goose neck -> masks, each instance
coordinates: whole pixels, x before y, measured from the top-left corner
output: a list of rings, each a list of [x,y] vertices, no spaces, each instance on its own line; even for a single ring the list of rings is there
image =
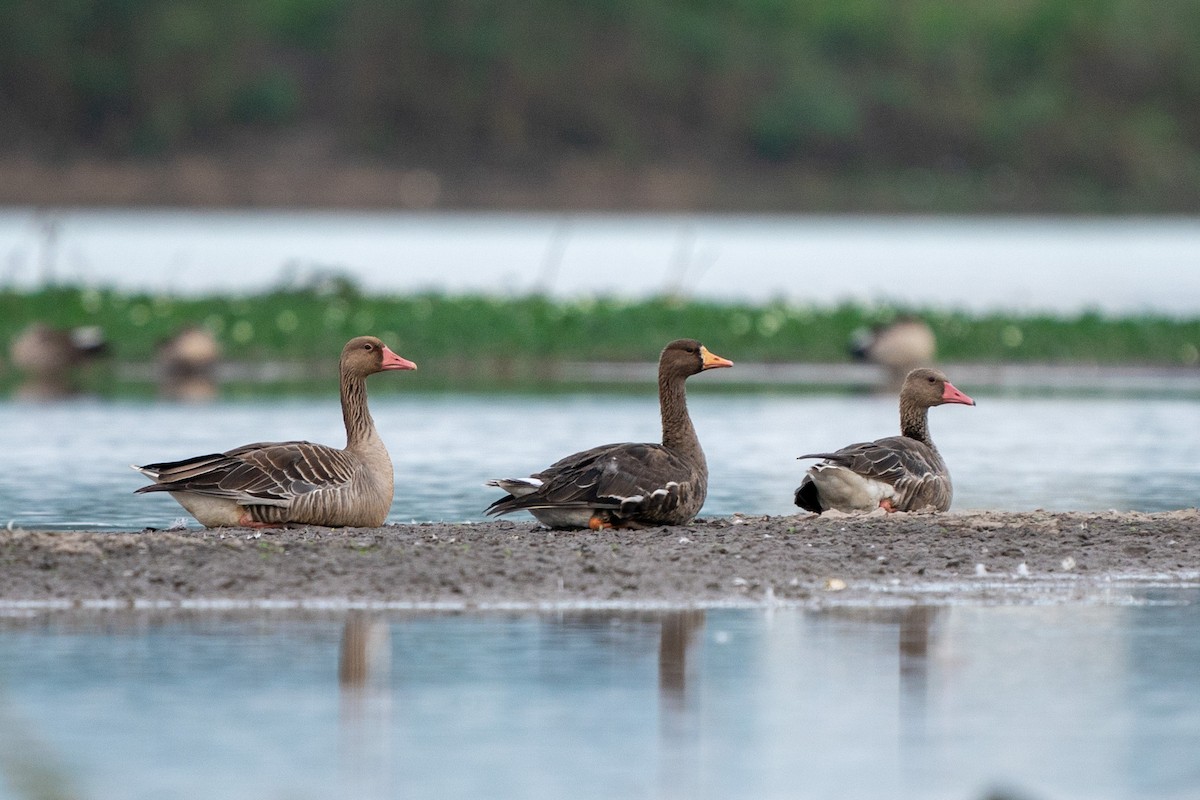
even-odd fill
[[[922,406],[907,400],[902,400],[900,408],[901,434],[906,437],[914,439],[933,447],[928,425],[928,407]]]
[[[343,416],[347,437],[347,449],[351,449],[378,437],[367,403],[365,377],[342,370],[341,375],[341,401]]]
[[[659,384],[660,408],[662,426],[662,442],[665,447],[703,458],[695,430],[688,411],[684,378],[677,375],[659,373]]]

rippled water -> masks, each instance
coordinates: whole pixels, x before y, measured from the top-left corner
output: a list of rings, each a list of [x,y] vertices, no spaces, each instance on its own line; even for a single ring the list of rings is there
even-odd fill
[[[1157,397],[1011,397],[981,395],[978,407],[948,406],[931,410],[931,428],[955,478],[955,509],[1161,510],[1195,506],[1200,500],[1200,401]],[[168,526],[185,513],[165,495],[135,496],[131,492],[145,481],[127,465],[199,455],[254,441],[300,438],[342,446],[344,437],[337,399],[278,399],[222,402],[199,406],[146,402],[75,401],[45,405],[0,402],[0,440],[4,445],[4,469],[0,471],[0,521],[35,527],[126,529]],[[397,489],[390,522],[483,520],[482,511],[499,493],[483,485],[488,478],[525,475],[569,453],[606,442],[655,440],[659,436],[657,402],[649,390],[645,396],[575,394],[549,397],[436,395],[373,398],[372,411],[396,465]],[[796,455],[895,433],[898,422],[893,397],[775,393],[736,395],[692,393],[690,407],[710,464],[710,493],[703,515],[792,513],[792,494],[807,462],[795,461]]]
[[[1200,596],[1194,590],[1160,594],[1124,605],[746,611],[619,612],[299,617],[267,614],[239,617],[102,613],[0,618],[0,798],[73,797],[113,800],[311,798],[847,798],[980,800],[992,796],[1073,800],[1194,798],[1200,783]]]

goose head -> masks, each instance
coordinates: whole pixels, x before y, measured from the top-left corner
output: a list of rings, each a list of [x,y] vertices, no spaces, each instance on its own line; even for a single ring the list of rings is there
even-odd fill
[[[714,354],[698,341],[691,339],[680,339],[667,344],[660,357],[660,374],[666,376],[675,376],[686,377],[709,369],[733,366],[733,362]]]
[[[901,391],[901,401],[912,406],[926,408],[951,403],[970,405],[976,405],[974,400],[956,388],[941,371],[930,368],[918,368],[908,373]]]
[[[416,364],[396,354],[375,336],[360,336],[349,341],[342,351],[340,363],[343,371],[356,376],[363,377],[386,370],[417,370]]]

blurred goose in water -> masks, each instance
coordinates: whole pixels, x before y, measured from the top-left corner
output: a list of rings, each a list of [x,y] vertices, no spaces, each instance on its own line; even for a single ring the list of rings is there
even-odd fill
[[[193,401],[213,400],[217,393],[215,369],[221,354],[221,348],[215,337],[209,329],[201,325],[186,325],[168,339],[159,344],[156,355],[160,394],[171,399]]]
[[[307,524],[334,527],[375,527],[383,525],[391,505],[394,489],[393,463],[376,429],[367,405],[365,378],[385,370],[414,370],[416,365],[394,353],[376,337],[364,336],[349,340],[342,352],[340,362],[341,403],[347,438],[344,450],[303,441],[249,444],[220,454],[209,454],[179,461],[133,466],[156,483],[137,489],[136,493],[167,491],[205,527],[277,527],[288,524]]]
[[[11,343],[10,356],[13,366],[26,377],[19,391],[23,396],[33,398],[48,398],[65,396],[76,392],[76,371],[85,364],[107,354],[108,348],[102,329],[95,326],[87,326],[70,329],[58,329],[41,322],[28,325]]]
[[[510,493],[489,506],[486,513],[497,515],[528,509],[543,525],[553,528],[636,528],[648,526],[685,524],[695,517],[706,498],[708,473],[706,461],[686,406],[685,382],[688,377],[709,369],[733,366],[733,362],[715,355],[694,339],[671,341],[660,354],[658,377],[662,443],[621,443],[600,446],[566,457],[527,478],[498,479],[487,483]]]
[[[876,364],[886,369],[888,386],[894,391],[901,386],[907,374],[914,368],[932,366],[936,351],[936,337],[927,323],[915,317],[903,316],[888,324],[875,326],[869,331],[863,329],[856,331],[851,343],[851,354],[857,360]]]
[[[881,507],[890,512],[929,509],[948,511],[952,498],[952,484],[947,468],[929,433],[927,412],[930,407],[950,403],[976,405],[973,400],[953,386],[943,373],[930,368],[920,368],[909,373],[900,392],[901,435],[848,446],[834,452],[802,455],[799,459],[818,458],[825,460],[811,467],[795,493],[795,505],[818,514],[831,508],[841,511],[868,511]]]

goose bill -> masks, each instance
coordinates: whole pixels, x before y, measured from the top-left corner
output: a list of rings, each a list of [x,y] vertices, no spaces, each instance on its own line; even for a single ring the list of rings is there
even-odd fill
[[[946,381],[942,399],[944,403],[957,403],[971,405],[976,405],[975,401],[952,385],[949,381]]]
[[[387,370],[417,370],[417,365],[413,362],[408,360],[400,356],[385,345],[383,348],[383,354],[382,369]]]
[[[713,368],[731,367],[735,364],[732,361],[712,353],[706,347],[701,346],[702,363],[705,370]]]

